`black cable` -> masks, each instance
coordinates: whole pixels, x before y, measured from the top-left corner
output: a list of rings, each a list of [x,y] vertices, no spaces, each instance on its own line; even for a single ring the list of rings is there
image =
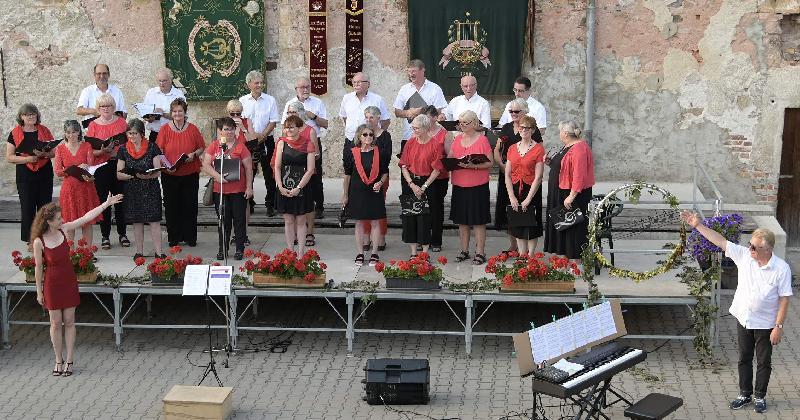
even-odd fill
[[[386,411],[394,412],[395,413],[401,415],[410,420],[413,419],[408,415],[415,415],[413,416],[423,417],[430,420],[461,420],[457,417],[438,418],[409,410],[402,410],[392,407],[385,402],[383,395],[379,394],[379,397]]]

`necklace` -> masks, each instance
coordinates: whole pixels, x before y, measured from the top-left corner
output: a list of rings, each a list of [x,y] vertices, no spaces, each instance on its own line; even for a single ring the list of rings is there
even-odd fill
[[[532,148],[532,144],[526,144],[524,140],[517,143],[517,151],[520,156],[520,157],[524,157]],[[525,150],[523,151],[520,146],[526,146]]]
[[[184,118],[183,125],[179,128],[178,129],[177,125],[173,119],[172,123],[173,121],[173,126],[175,127],[176,131],[180,132],[184,130],[184,129],[188,123],[189,122],[185,119]]]

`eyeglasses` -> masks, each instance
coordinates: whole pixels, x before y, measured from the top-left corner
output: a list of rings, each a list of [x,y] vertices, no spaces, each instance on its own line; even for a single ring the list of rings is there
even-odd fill
[[[532,130],[533,128],[534,127],[526,126],[519,126],[520,130]]]
[[[137,131],[128,131],[127,134],[129,136],[140,135],[142,134]]]
[[[237,117],[242,115],[242,113],[240,112],[230,112],[229,115],[232,116],[237,116]]]
[[[469,125],[474,122],[472,121],[459,121],[457,122],[461,125]]]
[[[374,134],[372,133],[361,133],[361,136],[364,137],[374,137]]]
[[[296,86],[296,89],[310,89],[310,85],[302,85],[300,86]]]
[[[35,117],[38,115],[35,113],[23,113],[25,114],[21,114],[21,116],[26,117]]]
[[[523,111],[519,110],[509,110],[509,112],[513,114],[517,114]]]
[[[231,132],[235,131],[235,127],[224,126],[220,131]]]
[[[519,89],[513,88],[515,89],[512,89],[514,93],[523,93],[527,91],[529,89]]]
[[[751,243],[749,243],[749,250],[754,252],[760,249],[764,247],[758,247]]]
[[[111,105],[101,105],[97,108],[110,108],[113,106]]]
[[[368,84],[371,82],[369,81],[354,81],[356,80],[352,81],[353,85],[361,84],[364,83]]]

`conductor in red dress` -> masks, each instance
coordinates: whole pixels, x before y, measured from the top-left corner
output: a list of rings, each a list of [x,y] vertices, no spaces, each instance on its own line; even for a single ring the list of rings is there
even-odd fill
[[[70,260],[68,242],[63,230],[72,230],[96,218],[107,208],[122,201],[122,194],[111,196],[110,193],[106,201],[72,222],[62,223],[61,208],[55,203],[49,203],[39,209],[34,218],[30,234],[31,244],[35,262],[35,274],[37,301],[49,311],[50,327],[50,336],[56,359],[56,364],[52,372],[53,376],[72,376],[73,352],[76,338],[75,319],[75,309],[80,302],[77,279]],[[63,345],[66,344],[66,363],[62,356]],[[44,273],[45,263],[48,269]]]

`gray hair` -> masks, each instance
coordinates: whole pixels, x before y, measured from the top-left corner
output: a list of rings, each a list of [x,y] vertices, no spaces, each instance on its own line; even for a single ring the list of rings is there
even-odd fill
[[[421,115],[417,115],[412,121],[412,124],[415,123],[419,126],[419,128],[425,132],[429,131],[431,127],[432,121],[430,117],[424,114],[419,114]]]
[[[775,234],[770,230],[766,228],[758,228],[754,230],[751,236],[754,238],[760,238],[769,248],[771,251],[774,247],[775,241]]]
[[[65,134],[68,132],[73,132],[78,133],[79,142],[82,139],[82,128],[80,124],[77,120],[71,119],[65,121],[63,125],[63,130]]]
[[[144,136],[145,132],[145,126],[142,120],[136,119],[130,119],[128,122],[127,126],[127,130],[130,131],[135,131],[139,133],[143,136]]]
[[[172,71],[168,68],[165,67],[160,69],[156,72],[156,76],[158,76],[160,74],[165,74],[170,80],[174,79],[174,77]]]
[[[366,125],[366,124],[362,124],[358,126],[356,130],[356,134],[353,140],[353,144],[357,147],[361,145],[361,141],[362,136],[361,135],[364,131],[368,130],[374,134],[374,129],[371,127]],[[373,136],[373,144],[375,144],[375,139]]]
[[[529,109],[528,104],[526,100],[521,98],[516,98],[508,103],[508,108],[510,109],[512,105],[514,105],[521,110],[526,113],[530,110]]]
[[[410,60],[407,67],[410,68],[425,69],[425,65],[423,61],[419,59],[414,59]]]
[[[364,110],[365,113],[368,113],[374,117],[380,119],[381,115],[381,112],[379,108],[373,105],[366,107]]]
[[[577,122],[571,121],[563,121],[559,123],[559,131],[564,133],[568,136],[574,138],[580,138],[582,131],[580,127]]]
[[[287,109],[292,109],[296,112],[298,117],[305,123],[308,119],[305,108],[302,102],[298,101],[293,101],[288,104]]]
[[[36,120],[35,125],[41,124],[41,113],[35,105],[31,103],[24,103],[19,109],[17,115],[16,121],[20,126],[24,126],[24,122],[21,115],[30,114],[36,114]]]
[[[248,84],[252,82],[254,79],[259,78],[263,81],[264,81],[264,77],[262,73],[260,71],[256,70],[250,70],[252,71],[248,72],[245,78],[245,82]]]

